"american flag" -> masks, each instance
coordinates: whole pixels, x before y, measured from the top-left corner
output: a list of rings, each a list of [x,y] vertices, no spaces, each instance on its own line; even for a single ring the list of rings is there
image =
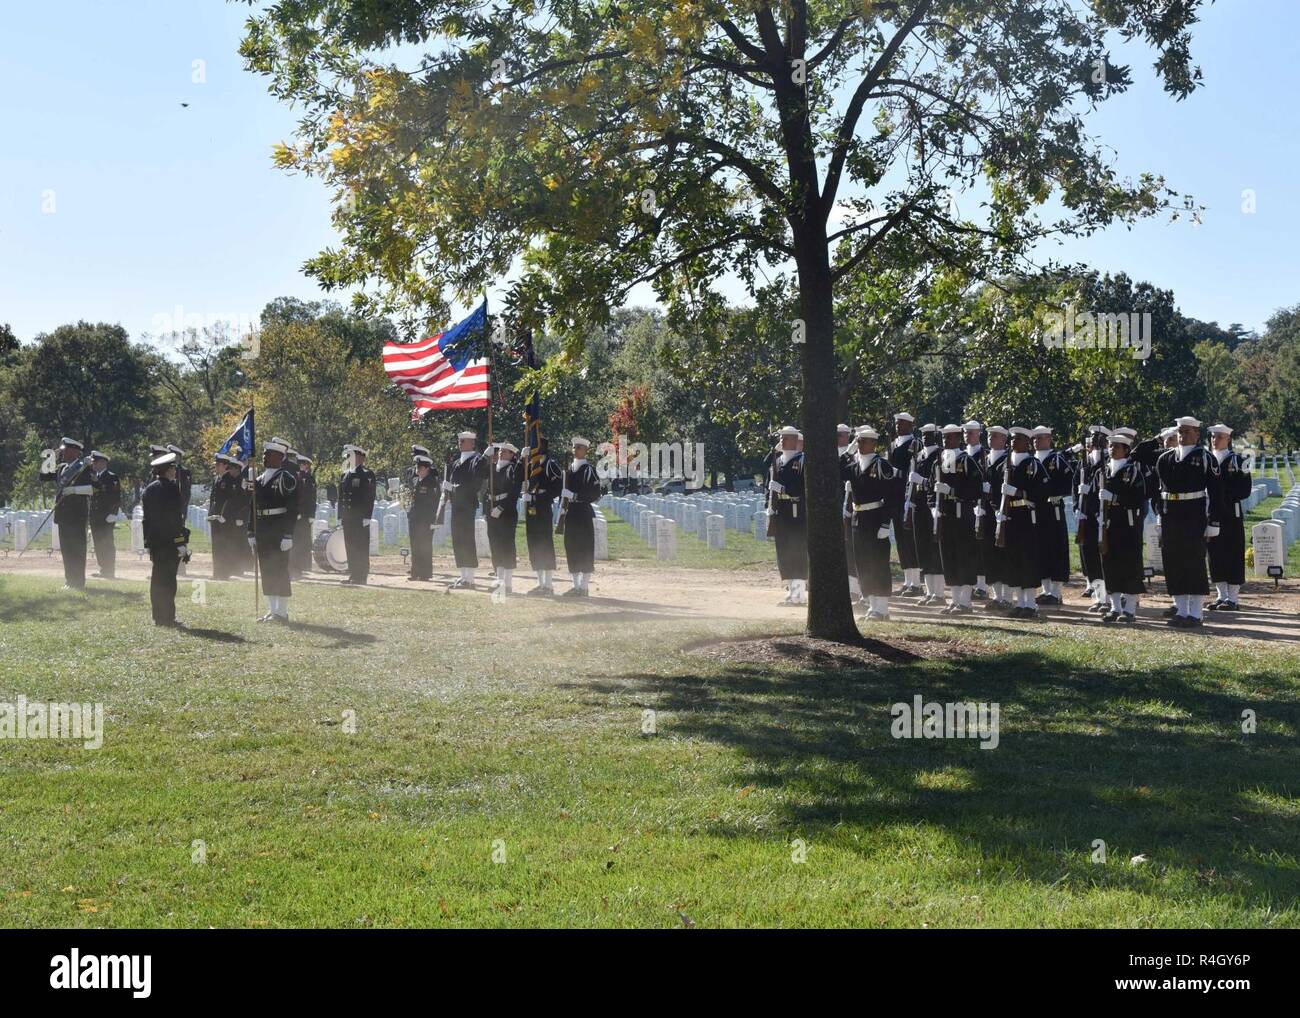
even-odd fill
[[[489,406],[489,363],[486,355],[487,309],[485,300],[473,313],[447,331],[417,342],[406,344],[387,343],[383,349],[384,367],[391,380],[409,393],[413,402],[412,419],[418,419],[431,410],[461,410],[483,408]]]

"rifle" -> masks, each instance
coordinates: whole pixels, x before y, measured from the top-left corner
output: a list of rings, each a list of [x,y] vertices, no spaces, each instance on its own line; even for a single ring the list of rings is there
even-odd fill
[[[573,497],[572,495],[562,498],[560,511],[554,531],[556,535],[563,535],[565,531],[565,525],[568,509]],[[567,480],[565,484],[567,488]]]
[[[995,532],[995,547],[1002,549],[1006,547],[1007,539],[1005,525],[1007,520],[1008,500],[1008,492],[1002,490]],[[1004,484],[1009,484],[1010,470],[1012,465],[1011,456],[1011,450],[1008,446],[1003,458],[1004,466],[1002,473]]]
[[[1109,537],[1108,533],[1110,508],[1109,501],[1100,499],[1100,493],[1107,490],[1105,483],[1106,477],[1106,468],[1104,461],[1099,463],[1100,484],[1099,491],[1099,503],[1101,507],[1101,528],[1099,542],[1100,554],[1104,557],[1109,555]]]
[[[450,497],[450,492],[443,490],[440,498],[438,511],[436,515],[435,526],[441,526],[444,524],[446,507]],[[450,483],[450,470],[453,459],[456,454],[452,451],[447,457],[444,468],[444,483]]]
[[[934,520],[933,536],[935,541],[941,543],[944,531],[942,505],[943,495],[936,490],[935,508],[940,512],[938,518]],[[932,482],[937,485],[942,477],[942,459],[944,450],[941,446],[935,458]]]
[[[905,498],[908,507],[904,513],[902,522],[905,529],[912,529],[914,524],[916,485],[909,477]],[[915,472],[916,463],[915,438],[913,438],[912,446],[913,450],[909,459],[909,475]]]
[[[1090,483],[1091,476],[1088,472],[1089,465],[1086,456],[1081,465],[1081,475],[1084,479],[1084,483]],[[1082,546],[1085,542],[1085,528],[1081,525],[1076,528],[1075,543]],[[1098,466],[1104,469],[1104,460],[1099,460]],[[1099,505],[1102,504],[1099,498]],[[1076,506],[1076,509],[1080,507]]]

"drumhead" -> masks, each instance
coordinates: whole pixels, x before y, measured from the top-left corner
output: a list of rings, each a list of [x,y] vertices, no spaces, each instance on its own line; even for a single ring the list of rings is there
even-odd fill
[[[341,537],[341,530],[328,528],[320,531],[312,542],[313,559],[318,569],[326,572],[337,571],[332,563],[327,551],[331,536],[337,532]]]
[[[325,555],[330,569],[336,572],[346,572],[348,568],[344,530],[340,527],[330,532],[325,548]]]

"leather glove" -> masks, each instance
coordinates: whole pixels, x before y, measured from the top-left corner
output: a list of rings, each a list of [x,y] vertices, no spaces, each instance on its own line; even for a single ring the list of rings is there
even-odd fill
[[[1115,497],[1114,493],[1105,489],[1099,490],[1099,498],[1104,502],[1108,502],[1113,501]]]
[[[1019,489],[1008,483],[1004,482],[1001,487],[1001,492],[1009,497],[1013,498],[1017,496]]]
[[[878,529],[876,537],[879,539],[887,539],[890,535],[890,528],[887,526],[883,526]]]
[[[934,489],[937,493],[946,495],[951,492],[951,487],[946,483],[941,481],[934,484]]]
[[[280,540],[280,550],[283,552],[287,552],[293,547],[293,538],[285,537]]]
[[[1204,536],[1208,539],[1215,538],[1220,534],[1220,528],[1216,525],[1207,525]]]
[[[925,477],[913,471],[909,475],[909,481],[914,484],[921,484],[925,483],[926,479]]]
[[[256,550],[256,540],[255,536],[250,535],[247,539],[248,544],[251,549]]]

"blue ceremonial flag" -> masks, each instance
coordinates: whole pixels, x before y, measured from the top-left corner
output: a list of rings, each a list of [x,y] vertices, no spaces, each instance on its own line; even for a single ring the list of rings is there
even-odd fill
[[[230,455],[232,448],[236,450],[235,455],[242,460],[248,460],[253,454],[255,446],[254,410],[250,408],[244,418],[219,449],[217,453]]]

